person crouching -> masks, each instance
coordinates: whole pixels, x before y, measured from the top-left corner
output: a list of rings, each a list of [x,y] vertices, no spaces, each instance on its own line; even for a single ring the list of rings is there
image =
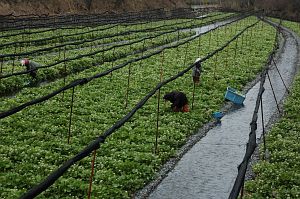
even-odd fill
[[[37,75],[37,68],[41,65],[37,63],[28,59],[22,59],[21,62],[22,66],[26,66],[26,70],[31,72],[29,72],[29,73],[32,78],[35,79]]]
[[[172,92],[165,94],[163,98],[164,100],[172,102],[171,107],[174,112],[189,112],[189,109],[188,100],[186,96],[183,92],[176,91],[172,91]]]

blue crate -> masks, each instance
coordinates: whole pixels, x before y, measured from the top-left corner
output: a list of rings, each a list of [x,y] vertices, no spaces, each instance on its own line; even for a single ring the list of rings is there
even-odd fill
[[[217,119],[221,119],[224,115],[224,113],[222,112],[214,112],[213,115],[214,118]]]
[[[225,94],[225,98],[231,101],[236,104],[240,105],[243,104],[243,103],[245,99],[245,95],[242,95],[238,93],[237,92],[235,89],[228,87],[227,86],[227,90]]]

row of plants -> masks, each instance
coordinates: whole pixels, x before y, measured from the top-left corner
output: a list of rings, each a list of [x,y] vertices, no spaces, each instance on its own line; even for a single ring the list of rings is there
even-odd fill
[[[39,33],[31,35],[23,36],[25,35],[18,35],[11,37],[7,38],[3,38],[3,44],[8,43],[12,43],[16,41],[27,41],[28,45],[31,45],[32,41],[42,39],[47,40],[46,44],[47,43],[59,42],[71,40],[77,40],[84,37],[87,38],[91,38],[96,35],[102,32],[107,32],[105,33],[114,32],[124,32],[124,31],[149,28],[150,26],[153,28],[161,26],[163,21],[156,21],[158,22],[138,23],[130,25],[115,24],[109,25],[101,25],[94,27],[89,27],[87,26],[79,28],[71,29],[61,29],[59,28],[55,30],[47,32]],[[166,20],[165,25],[171,25],[174,23],[191,21],[191,19],[181,19],[180,21],[170,20]],[[43,44],[42,40],[39,44]]]
[[[128,45],[123,46],[117,44],[115,48],[111,46],[99,48],[88,48],[82,49],[75,51],[66,51],[65,57],[54,57],[40,56],[33,60],[39,63],[43,63],[46,65],[55,65],[50,67],[38,69],[38,75],[36,79],[32,79],[32,77],[27,74],[23,75],[12,76],[8,78],[1,80],[0,85],[0,95],[8,94],[19,90],[27,86],[35,86],[41,82],[48,81],[52,81],[59,78],[67,76],[71,74],[80,72],[87,69],[95,66],[99,67],[106,62],[114,61],[121,58],[128,57],[136,56],[136,54],[140,54],[140,51],[144,51],[147,49],[156,47],[181,39],[192,36],[195,32],[183,32],[179,34],[177,33],[166,34],[168,35],[159,36],[152,40],[150,39],[142,41],[140,38],[132,41],[128,41]],[[20,71],[24,71],[24,67],[19,65],[14,67],[14,72]],[[64,58],[74,60],[68,61],[64,61],[63,62]]]
[[[293,31],[299,35],[300,35],[300,23],[298,22],[294,22],[286,20],[282,20],[278,18],[267,18],[270,20],[278,24],[280,24],[281,21],[281,25]]]
[[[140,23],[133,25],[124,25],[120,24],[118,25],[102,26],[93,28],[83,29],[84,31],[77,32],[73,30],[64,29],[59,32],[48,32],[41,35],[32,35],[28,39],[22,36],[24,38],[12,38],[12,42],[4,43],[0,44],[3,45],[11,43],[11,45],[5,46],[1,52],[3,54],[15,53],[15,47],[17,50],[23,47],[26,47],[26,50],[36,50],[41,48],[41,46],[45,47],[49,47],[50,44],[65,43],[74,41],[89,40],[105,37],[113,35],[124,34],[129,31],[147,31],[164,30],[180,28],[188,27],[192,25],[192,24],[199,25],[203,22],[199,19],[175,19],[171,20],[167,20],[154,22]],[[208,16],[205,20],[207,21],[217,19],[221,17],[232,15],[232,13],[227,13],[225,14],[217,14],[219,15],[212,14]],[[15,41],[24,41],[25,39],[25,43],[15,44]]]
[[[43,55],[32,58],[33,60],[46,66],[51,65],[53,66],[41,69],[40,68],[38,78],[34,82],[30,83],[31,77],[28,75],[14,76],[4,79],[0,83],[0,95],[6,95],[21,89],[27,86],[34,86],[43,81],[52,81],[58,78],[64,77],[72,73],[76,73],[96,65],[98,66],[106,62],[111,61],[128,56],[135,52],[159,46],[181,39],[188,37],[194,34],[194,31],[184,32],[180,31],[161,35],[161,32],[149,33],[145,38],[149,38],[149,36],[157,35],[159,37],[155,39],[146,39],[142,41],[138,38],[134,40],[127,40],[126,46],[122,46],[122,44],[114,44],[115,48],[112,49],[112,46],[97,46],[72,50],[67,50],[60,54],[54,54],[50,53],[48,56]],[[21,67],[19,63],[15,66],[12,65],[15,63],[6,63],[5,67],[2,66],[2,70],[3,74],[8,73],[24,71],[24,67]],[[74,59],[67,62],[62,61],[65,59]],[[113,42],[112,38],[110,42]]]
[[[254,179],[246,182],[245,186],[246,192],[246,198],[300,198],[300,144],[299,140],[300,136],[299,110],[300,110],[299,104],[300,94],[300,76],[298,75],[294,82],[291,94],[284,103],[284,110],[283,117],[277,122],[267,134],[266,138],[267,148],[269,158],[266,160],[261,160],[256,164],[252,168],[255,175]],[[300,35],[300,24],[295,22],[286,21],[282,21],[282,25],[296,32]],[[260,157],[263,157],[264,148],[261,144],[259,148],[260,153]],[[279,20],[275,20],[274,21],[279,22]]]
[[[26,109],[9,117],[2,119],[0,127],[1,132],[0,159],[1,168],[0,177],[0,195],[4,198],[16,198],[47,176],[65,161],[84,148],[91,140],[100,135],[122,117],[158,83],[163,79],[168,79],[194,62],[196,58],[205,56],[210,52],[223,45],[239,31],[257,20],[253,17],[236,23],[223,27],[176,48],[166,50],[162,53],[140,61],[114,72],[110,75],[94,80],[86,85],[75,88],[74,103],[71,130],[70,144],[67,145],[70,107],[71,90],[64,93],[64,97],[59,95],[46,102]],[[188,113],[173,113],[168,105],[162,102],[162,95],[173,90],[180,90],[185,92],[191,104],[193,92],[193,82],[190,74],[184,75],[162,88],[159,95],[152,97],[143,108],[138,111],[131,120],[109,137],[97,152],[92,197],[97,198],[130,198],[135,191],[141,188],[154,177],[155,173],[166,160],[175,155],[177,149],[185,143],[186,139],[205,123],[211,120],[211,113],[223,105],[223,97],[227,85],[237,88],[242,88],[247,82],[255,77],[266,61],[275,41],[275,31],[273,27],[260,23],[243,34],[236,43],[231,43],[227,48],[203,63],[203,72],[200,85],[196,87],[194,108]],[[75,165],[38,198],[81,198],[86,197],[91,170],[90,165],[91,158],[86,158]],[[25,88],[14,98],[1,98],[0,110],[5,110],[44,95],[58,88],[63,84],[63,80],[59,80],[37,88]],[[76,79],[86,77],[110,68],[112,63],[108,62],[100,68],[90,68],[78,74],[72,74],[67,77],[66,82],[70,82]],[[154,153],[158,99],[160,99],[158,153]],[[116,60],[114,64],[124,63],[125,59]],[[128,106],[125,108],[127,88],[128,90]]]
[[[3,52],[2,56],[4,57],[4,60],[10,60],[18,56],[18,54],[26,52],[27,53],[33,53],[33,55],[39,54],[40,53],[36,51],[40,51],[45,49],[48,52],[55,52],[60,51],[64,48],[69,49],[76,49],[91,45],[91,43],[101,44],[104,43],[104,44],[109,42],[110,40],[121,41],[121,38],[128,37],[135,35],[143,35],[148,33],[146,32],[138,32],[131,34],[124,35],[120,34],[119,36],[118,32],[113,32],[111,29],[111,31],[104,34],[100,32],[92,36],[85,34],[84,36],[83,34],[81,39],[75,40],[69,41],[71,42],[61,40],[54,43],[48,43],[45,40],[45,44],[41,46],[42,45],[32,46],[26,46],[26,48],[25,48],[21,46],[15,46],[11,48],[7,49],[5,49],[1,52]],[[12,54],[16,55],[13,57],[9,56]]]

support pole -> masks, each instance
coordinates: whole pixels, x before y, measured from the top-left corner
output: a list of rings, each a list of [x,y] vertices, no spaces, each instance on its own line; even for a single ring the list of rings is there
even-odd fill
[[[243,199],[244,193],[244,188],[245,178],[244,176],[243,181],[241,189],[241,192],[240,199]]]
[[[158,90],[157,99],[158,97],[157,102],[157,113],[156,126],[156,130],[155,147],[155,154],[158,154],[159,150],[158,151],[158,146],[159,130],[159,121],[160,105],[160,97],[161,89]],[[163,72],[164,56],[164,50],[162,53],[162,59],[160,71],[160,82],[162,82],[163,78]]]
[[[142,53],[142,58],[144,54],[145,43],[146,39],[145,38],[143,42]],[[140,67],[142,67],[142,60],[140,60]]]
[[[274,98],[275,102],[276,102],[277,108],[280,114],[280,110],[278,102],[276,97],[275,92],[273,88],[273,87],[269,74],[268,70],[267,72],[267,76],[270,83],[270,84]]]
[[[70,144],[71,131],[72,117],[73,111],[74,97],[74,91],[75,87],[73,87],[72,92],[72,96],[71,105],[69,119],[68,135],[68,144]]]
[[[200,52],[201,40],[201,36],[199,36],[198,45],[198,57],[200,57]]]
[[[3,56],[1,60],[1,65],[0,74],[2,74],[3,70],[4,60]]]
[[[129,91],[130,87],[130,83],[131,69],[131,65],[132,63],[129,64],[128,73],[127,84],[126,95],[125,100],[126,98],[125,104],[125,108],[127,108],[128,104]]]
[[[261,105],[261,109],[262,123],[262,128],[263,132],[262,130],[263,140],[263,149],[264,151],[263,160],[267,159],[266,158],[266,144],[265,135],[265,131],[264,118],[263,105],[262,96],[261,98],[261,102],[260,100]]]
[[[183,63],[185,67],[187,58],[187,53],[189,42],[187,42],[186,49],[185,50],[185,54],[184,63]]]
[[[12,69],[12,73],[14,73],[15,63],[15,57],[13,57],[13,61],[12,65],[13,63]],[[15,55],[17,53],[17,49],[15,45],[14,52]]]
[[[92,186],[94,174],[95,161],[96,157],[96,150],[93,151],[93,156],[91,164],[91,172],[89,184],[88,195],[88,199],[89,199],[91,198]]]
[[[158,146],[159,130],[159,120],[160,104],[160,92],[161,90],[160,89],[158,90],[157,99],[158,97],[157,102],[157,111],[156,126],[156,130],[155,145],[155,154],[158,154]]]
[[[194,104],[195,92],[195,88],[196,86],[194,81],[193,83],[193,91],[192,104],[192,111],[194,108]]]
[[[115,60],[115,46],[113,49],[113,59],[114,60],[110,60],[111,62],[111,68],[113,68],[114,61],[112,61]],[[111,71],[110,76],[110,82],[112,79],[113,71],[112,73]]]
[[[285,88],[289,95],[290,92],[286,85],[280,72],[275,61],[274,62],[274,58],[272,56],[272,60],[279,75],[282,81]]]
[[[64,72],[63,76],[64,76],[63,86],[65,86],[66,80],[66,60],[65,62],[66,56],[66,47],[64,47],[63,59],[64,61]],[[62,101],[64,98],[64,92],[63,90],[62,97]]]

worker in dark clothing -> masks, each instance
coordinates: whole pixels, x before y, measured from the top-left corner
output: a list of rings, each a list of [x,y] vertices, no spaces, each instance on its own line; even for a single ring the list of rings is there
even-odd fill
[[[192,74],[193,80],[195,84],[199,84],[200,80],[200,76],[202,71],[201,66],[200,58],[197,58],[195,62],[195,65],[192,70]]]
[[[188,100],[186,96],[183,92],[176,91],[172,91],[172,92],[165,94],[163,98],[164,100],[169,101],[172,103],[171,107],[174,112],[189,112],[189,109]]]
[[[37,68],[41,65],[37,63],[28,59],[23,59],[21,62],[22,66],[26,66],[26,70],[31,72],[29,73],[31,77],[35,79],[37,75]]]

